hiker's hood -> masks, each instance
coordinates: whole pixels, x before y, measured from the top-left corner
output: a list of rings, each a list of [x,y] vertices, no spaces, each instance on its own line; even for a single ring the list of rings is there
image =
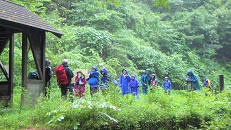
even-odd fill
[[[129,72],[125,69],[124,68],[122,71],[123,74],[124,69],[126,72],[127,75],[128,73]]]
[[[188,73],[192,73],[192,75],[194,75],[193,71],[190,69],[186,72]]]
[[[101,69],[100,73],[102,74],[103,71],[105,76],[106,74],[107,76],[107,72],[108,73],[106,68],[102,68],[104,69]]]
[[[135,75],[131,75],[132,78],[133,76],[135,80],[136,78],[136,76]]]
[[[45,66],[47,66],[45,67],[50,66],[51,61],[49,59],[45,59]]]
[[[98,68],[96,66],[92,66],[93,69],[95,69],[95,71],[98,71]]]
[[[149,75],[150,73],[150,69],[146,69],[145,72],[145,74],[147,70]]]

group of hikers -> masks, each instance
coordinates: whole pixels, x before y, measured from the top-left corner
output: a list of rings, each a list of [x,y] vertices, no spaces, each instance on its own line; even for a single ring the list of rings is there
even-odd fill
[[[98,92],[99,91],[106,91],[104,90],[108,88],[108,82],[112,80],[109,77],[108,72],[106,68],[102,68],[98,73],[98,69],[96,66],[92,66],[92,67],[89,73],[89,77],[87,79],[85,75],[84,75],[82,71],[77,71],[76,76],[74,77],[74,75],[72,71],[68,66],[68,60],[64,58],[61,65],[60,65],[55,69],[56,73],[58,85],[61,90],[61,95],[62,97],[66,97],[69,89],[70,93],[74,93],[77,97],[84,97],[87,89],[86,84],[88,83],[90,87],[90,94],[92,95]],[[114,83],[121,89],[122,95],[131,94],[133,94],[137,99],[139,91],[138,89],[141,85],[142,90],[142,94],[146,95],[147,94],[149,89],[151,91],[157,88],[155,86],[159,84],[154,73],[152,75],[150,69],[146,69],[144,74],[141,76],[140,83],[139,80],[134,76],[136,75],[130,75],[126,69],[123,69],[120,78],[118,83],[118,81],[114,79],[113,82]],[[192,70],[188,70],[187,73],[186,81],[188,89],[195,90],[200,90],[200,86],[199,86],[197,77],[193,72]],[[53,72],[50,66],[51,61],[47,59],[45,61],[46,73],[45,71],[46,89],[45,96],[49,96],[50,84],[50,80],[53,74]],[[167,92],[169,95],[172,88],[171,80],[170,82],[169,77],[166,76],[161,84],[166,94]],[[202,86],[211,87],[212,85],[211,81],[207,78],[206,78]],[[35,79],[34,75],[33,73],[29,73],[28,78]],[[71,83],[73,77],[74,79],[75,77],[75,83]],[[101,79],[99,80],[100,75],[101,73]]]

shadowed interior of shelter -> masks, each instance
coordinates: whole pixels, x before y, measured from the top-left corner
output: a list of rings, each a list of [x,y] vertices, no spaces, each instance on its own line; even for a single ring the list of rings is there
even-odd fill
[[[14,33],[22,33],[22,87],[24,87],[31,96],[32,102],[36,101],[35,100],[41,93],[44,94],[45,90],[45,46],[46,32],[51,32],[56,36],[61,38],[62,34],[48,23],[43,20],[33,13],[28,10],[24,7],[20,5],[4,0],[0,0],[0,58],[3,51],[8,48],[9,61],[5,61],[9,66],[7,70],[4,66],[3,61],[0,62],[0,68],[5,77],[6,81],[0,81],[0,99],[3,105],[6,106],[12,101],[13,93],[13,87],[14,79],[13,75],[14,71]],[[27,69],[28,49],[31,49],[33,56],[37,72],[38,70],[39,79],[35,80],[27,79]],[[22,105],[29,102],[24,100],[24,94],[22,94]]]

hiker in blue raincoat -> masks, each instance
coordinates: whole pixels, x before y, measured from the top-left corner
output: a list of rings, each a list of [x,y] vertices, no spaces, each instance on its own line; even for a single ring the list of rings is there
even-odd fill
[[[203,87],[206,87],[211,88],[213,84],[212,83],[210,79],[206,78],[205,79],[203,83]]]
[[[103,89],[108,88],[108,73],[106,68],[104,68],[100,70],[101,76],[102,74],[100,86],[100,90],[105,90]]]
[[[150,74],[150,69],[146,69],[145,73],[141,76],[142,91],[143,94],[147,94],[148,92],[148,87],[150,86],[151,82],[151,78],[152,78]]]
[[[139,82],[134,75],[131,76],[131,80],[129,84],[129,85],[131,89],[131,93],[132,93],[136,96],[134,97],[138,97],[138,92]]]
[[[90,86],[90,94],[92,95],[98,91],[98,87],[99,77],[98,68],[96,66],[92,66],[89,77],[87,80]]]
[[[122,73],[120,77],[120,87],[122,91],[122,95],[129,94],[130,92],[129,83],[131,80],[131,79],[130,75],[129,75],[127,70],[125,68],[124,70],[123,68]]]
[[[165,93],[167,93],[167,91],[170,96],[170,91],[172,88],[171,82],[168,77],[165,77],[165,79],[163,83],[162,84],[163,89],[164,87]]]
[[[187,72],[187,79],[186,77],[187,86],[191,86],[191,89],[194,90],[200,90],[200,88],[197,77],[190,68]]]

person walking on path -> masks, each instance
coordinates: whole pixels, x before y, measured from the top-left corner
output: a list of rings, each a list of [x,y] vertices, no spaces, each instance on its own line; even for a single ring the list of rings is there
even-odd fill
[[[77,75],[75,78],[75,82],[74,91],[77,97],[82,98],[80,97],[84,97],[86,91],[86,87],[85,84],[86,86],[86,81],[85,76],[80,70],[79,72],[78,70]]]
[[[98,87],[99,77],[98,68],[96,66],[92,66],[89,77],[87,80],[90,86],[90,94],[92,95],[98,92]]]
[[[164,82],[163,81],[162,85],[165,91],[166,94],[167,92],[170,96],[170,91],[172,88],[171,82],[168,77],[165,77]]]
[[[132,92],[137,99],[138,97],[138,92],[139,82],[134,75],[131,76],[131,80],[129,84],[129,85],[131,89],[131,94]]]
[[[102,91],[106,91],[104,90],[108,88],[108,73],[106,68],[104,68],[100,70],[101,76],[102,74],[100,85],[100,90]]]
[[[150,75],[150,70],[148,69],[146,69],[145,72],[141,77],[142,91],[142,92],[145,96],[148,92],[148,87],[149,87],[151,83],[151,79],[152,77]]]
[[[187,76],[186,80],[188,88],[188,89],[195,90],[200,90],[200,86],[199,85],[197,76],[195,75],[191,69],[190,68],[187,72]]]
[[[73,72],[72,71],[69,67],[68,64],[68,60],[66,59],[64,59],[61,65],[60,65],[56,68],[56,72],[58,84],[61,90],[61,94],[63,98],[64,97],[66,100],[67,94],[68,88],[71,94],[72,92],[73,94],[73,88],[71,86],[71,80],[74,76]]]
[[[206,87],[211,88],[213,84],[212,83],[210,79],[206,78],[205,79],[203,83],[203,87]]]
[[[53,72],[51,67],[50,66],[51,61],[49,59],[45,59],[45,97],[46,95],[49,99],[50,95],[50,93],[51,85],[50,80],[53,75]]]
[[[158,83],[156,79],[156,75],[154,74],[151,75],[152,79],[151,77],[151,83],[150,90],[157,89],[155,87],[157,84]]]
[[[130,92],[129,83],[131,80],[131,79],[130,75],[129,75],[127,70],[125,68],[124,70],[123,68],[122,73],[120,77],[120,87],[122,91],[122,95],[129,94]]]

